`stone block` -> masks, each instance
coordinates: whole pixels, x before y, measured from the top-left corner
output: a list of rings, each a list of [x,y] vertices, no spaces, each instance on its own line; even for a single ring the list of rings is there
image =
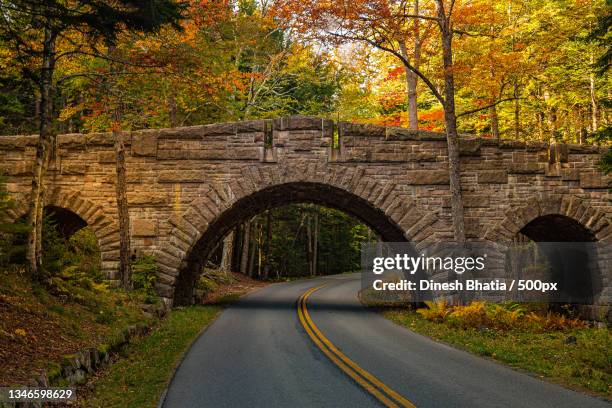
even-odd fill
[[[128,204],[131,206],[164,206],[169,204],[169,199],[168,195],[163,193],[141,192],[129,192],[128,195]]]
[[[67,149],[85,149],[87,145],[87,139],[86,135],[82,134],[67,134],[63,135],[57,135],[57,142],[59,147]]]
[[[237,127],[236,123],[222,123],[218,124],[205,125],[201,130],[202,137],[218,136],[222,136],[235,135],[237,131]]]
[[[85,164],[70,164],[68,165],[62,165],[61,168],[61,174],[64,175],[82,175],[86,173],[87,167]]]
[[[253,120],[249,121],[242,121],[237,123],[237,129],[235,130],[239,133],[264,132],[265,122],[264,120]]]
[[[526,147],[526,151],[531,152],[537,152],[541,150],[548,150],[549,145],[545,142],[537,141],[526,141],[525,143]]]
[[[114,146],[115,139],[112,133],[107,132],[103,133],[92,133],[85,135],[87,145],[96,146]]]
[[[181,127],[175,128],[171,128],[159,129],[157,135],[158,140],[200,140],[203,138],[205,130],[205,125],[198,125],[196,126]]]
[[[259,161],[269,163],[273,163],[278,161],[278,151],[282,148],[276,147],[267,148],[262,146],[262,147],[257,148],[259,149],[258,155],[259,153]]]
[[[480,156],[481,148],[481,143],[480,139],[460,139],[459,144],[459,152],[460,156]]]
[[[278,130],[282,131],[287,130],[323,130],[324,122],[321,118],[316,117],[308,116],[295,115],[295,116],[284,117],[276,119],[275,118],[273,122],[274,130]]]
[[[407,154],[400,152],[389,152],[387,153],[383,152],[379,153],[375,152],[370,156],[370,161],[385,163],[402,163],[407,161]]]
[[[24,150],[27,144],[27,139],[23,136],[2,136],[0,139],[0,150]]]
[[[158,150],[157,155],[157,160],[226,160],[231,159],[231,152],[223,147],[218,149],[217,149],[179,150]]]
[[[157,220],[145,219],[132,219],[131,232],[133,237],[153,237],[157,236],[158,232],[158,227]]]
[[[408,183],[414,185],[445,185],[449,184],[449,172],[446,170],[415,170],[406,172]]]
[[[339,131],[343,138],[346,135],[350,136],[367,137],[381,138],[385,138],[386,132],[386,128],[382,126],[349,123],[347,122],[341,122],[339,126]]]
[[[132,144],[131,148],[133,156],[156,156],[157,152],[157,132],[151,131],[141,131],[132,133]]]
[[[230,158],[238,160],[259,160],[260,150],[260,146],[249,146],[247,147],[240,147],[232,148],[231,151]]]
[[[568,168],[566,169],[562,169],[561,172],[561,176],[562,180],[567,181],[576,181],[580,180],[580,172],[578,169],[572,168]]]
[[[503,139],[499,141],[499,148],[502,149],[524,149],[526,146],[525,142],[521,141],[509,140]]]
[[[480,236],[481,228],[481,223],[480,225],[481,220],[480,218],[470,217],[465,217],[465,229],[466,237],[471,238],[477,238]]]
[[[206,181],[207,177],[204,171],[196,170],[163,170],[159,172],[158,179],[158,183],[177,183],[181,182],[188,183],[201,183]]]
[[[560,166],[560,163],[551,163],[553,164],[546,163],[545,166],[545,175],[548,177],[557,177],[561,176],[561,172],[562,170]]]
[[[566,144],[552,143],[549,148],[549,163],[568,163],[568,145]]]
[[[463,194],[463,201],[464,207],[469,208],[477,208],[481,207],[484,208],[489,207],[490,203],[490,196],[486,195],[473,195]],[[443,202],[443,207],[447,208],[451,208],[451,201],[450,197],[444,197]]]
[[[568,153],[579,154],[598,154],[599,150],[598,146],[588,145],[583,145],[571,144],[566,146],[568,146]]]
[[[408,153],[407,155],[407,159],[405,159],[409,162],[433,162],[437,161],[437,154],[433,152],[421,152],[417,153]]]
[[[584,189],[591,189],[608,188],[610,184],[610,179],[602,174],[597,172],[591,173],[581,173],[579,178],[580,182],[580,187]]]
[[[514,174],[540,174],[544,173],[544,167],[535,162],[528,162],[526,163],[511,163],[509,170],[509,173]]]
[[[7,162],[0,165],[0,174],[11,176],[31,176],[33,173],[33,163],[15,162]]]
[[[113,151],[106,151],[102,152],[98,152],[98,162],[103,164],[110,163],[115,163],[116,161],[116,153]]]
[[[477,178],[479,184],[504,184],[508,183],[508,175],[507,171],[503,170],[485,170],[487,171],[482,171],[478,173]]]
[[[385,134],[386,139],[390,141],[393,140],[417,140],[419,135],[419,131],[398,127],[387,127]]]

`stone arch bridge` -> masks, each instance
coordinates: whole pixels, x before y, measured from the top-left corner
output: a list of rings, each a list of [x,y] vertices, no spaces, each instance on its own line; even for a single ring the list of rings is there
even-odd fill
[[[222,237],[238,223],[266,209],[294,202],[313,202],[341,209],[359,218],[381,234],[384,240],[421,242],[452,239],[447,148],[445,134],[399,128],[331,122],[317,117],[294,117],[178,128],[135,131],[127,134],[127,184],[133,250],[155,254],[159,267],[158,292],[168,304],[188,303],[201,263]],[[461,140],[461,175],[468,238],[509,242],[520,232],[537,241],[612,241],[612,209],[608,187],[611,178],[596,170],[603,149],[591,146],[483,139],[463,136]],[[112,133],[59,134],[47,178],[46,204],[53,209],[68,233],[89,224],[100,242],[102,267],[110,279],[115,279],[119,255],[119,237],[115,193],[115,155]],[[8,177],[7,189],[20,204],[11,215],[16,218],[26,213],[37,136],[0,136],[0,168]],[[609,270],[603,281],[603,290],[595,303],[611,304],[612,290]]]

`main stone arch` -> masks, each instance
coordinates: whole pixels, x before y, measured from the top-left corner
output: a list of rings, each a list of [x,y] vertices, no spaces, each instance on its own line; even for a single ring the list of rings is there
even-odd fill
[[[336,208],[351,214],[373,228],[387,241],[422,241],[433,235],[438,218],[436,213],[425,213],[419,209],[409,194],[392,182],[382,182],[364,174],[363,169],[329,168],[323,171],[315,166],[297,166],[287,167],[251,167],[242,177],[208,185],[199,198],[195,199],[184,213],[169,220],[172,227],[170,243],[156,254],[161,271],[158,287],[161,296],[170,304],[186,303],[195,282],[195,277],[202,266],[201,261],[206,257],[213,247],[232,227],[266,209],[296,202],[311,202]]]

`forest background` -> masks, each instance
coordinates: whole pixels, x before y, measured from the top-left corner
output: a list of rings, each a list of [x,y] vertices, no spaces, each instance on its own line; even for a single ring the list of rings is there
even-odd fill
[[[445,110],[432,90],[447,88],[444,56],[440,51],[444,40],[433,19],[439,2],[424,0],[361,0],[333,2],[306,0],[190,0],[180,3],[182,17],[151,32],[118,29],[111,43],[103,37],[92,39],[89,32],[76,28],[64,31],[56,42],[51,105],[54,134],[170,127],[305,114],[333,119],[441,131],[445,131]],[[602,144],[610,141],[610,100],[612,84],[607,73],[610,63],[610,0],[463,0],[446,2],[452,16],[454,97],[458,131],[483,137]],[[337,211],[309,205],[296,205],[269,211],[240,226],[231,238],[232,268],[264,277],[342,272],[359,268],[359,244],[377,237],[368,228]],[[25,57],[7,30],[0,38],[0,135],[38,133],[41,104],[40,78],[35,75],[41,59],[35,52]],[[214,259],[223,264],[221,248]],[[19,2],[2,2],[7,7]]]

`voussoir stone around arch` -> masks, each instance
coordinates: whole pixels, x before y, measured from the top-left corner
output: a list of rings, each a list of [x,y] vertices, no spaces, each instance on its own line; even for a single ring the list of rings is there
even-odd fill
[[[597,240],[603,242],[612,242],[612,220],[606,208],[590,205],[587,200],[573,195],[558,195],[554,196],[534,195],[523,201],[515,207],[509,208],[504,214],[504,218],[486,231],[484,238],[494,242],[510,242],[529,223],[540,216],[553,215],[562,215],[574,220],[594,234]]]

